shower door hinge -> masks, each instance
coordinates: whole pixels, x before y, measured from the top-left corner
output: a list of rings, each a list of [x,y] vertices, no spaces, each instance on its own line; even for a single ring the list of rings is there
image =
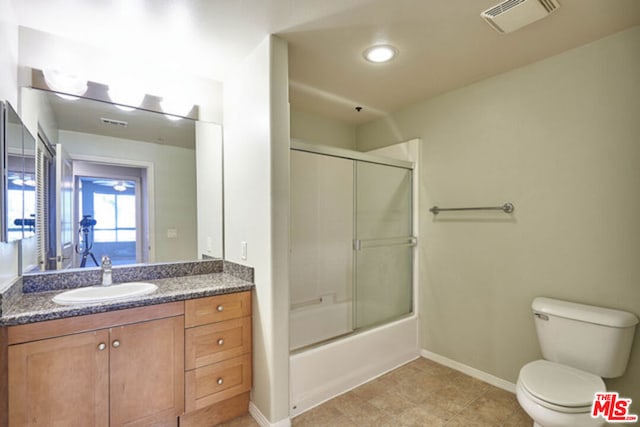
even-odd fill
[[[354,239],[353,242],[353,249],[356,251],[360,251],[362,248],[362,241],[358,239]]]

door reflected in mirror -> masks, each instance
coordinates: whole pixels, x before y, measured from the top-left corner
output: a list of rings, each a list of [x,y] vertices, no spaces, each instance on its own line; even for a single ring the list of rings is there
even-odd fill
[[[50,230],[56,230],[46,237],[47,242],[38,251],[38,263],[42,269],[94,267],[103,255],[109,255],[116,264],[126,264],[191,260],[207,257],[222,258],[222,142],[220,125],[187,119],[171,120],[164,114],[142,110],[124,111],[109,103],[83,98],[72,100],[61,98],[53,92],[29,88],[22,88],[22,112],[38,125],[41,140],[37,149],[52,153],[48,177],[49,199],[44,214]],[[209,175],[205,182],[196,182],[202,171]],[[46,191],[44,180],[38,180],[38,191]]]
[[[146,170],[139,168],[112,168],[99,167],[94,176],[87,176],[95,165],[83,161],[83,171],[75,176],[75,185],[78,202],[79,234],[74,250],[80,257],[80,267],[98,265],[95,254],[109,255],[114,265],[139,263],[148,261],[148,251],[145,251],[142,243],[148,233],[148,218],[143,213],[141,207],[148,204],[146,191],[143,191],[142,182],[146,183]]]

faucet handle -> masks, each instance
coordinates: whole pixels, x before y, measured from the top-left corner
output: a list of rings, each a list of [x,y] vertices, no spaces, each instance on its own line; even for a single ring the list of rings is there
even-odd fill
[[[109,256],[107,255],[103,255],[101,259],[101,267],[104,268],[109,268],[112,266],[112,262]]]

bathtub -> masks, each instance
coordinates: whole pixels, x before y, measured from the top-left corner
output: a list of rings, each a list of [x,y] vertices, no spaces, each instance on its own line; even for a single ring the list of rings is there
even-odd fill
[[[332,338],[353,332],[352,323],[352,305],[351,301],[337,302],[322,302],[317,304],[305,305],[291,310],[290,315],[290,347],[291,351]]]
[[[290,385],[290,418],[298,415],[330,399],[364,383],[418,357],[418,322],[416,314],[358,333],[348,335],[319,346],[303,349],[290,355],[290,373],[289,377]],[[290,329],[302,335],[305,331],[292,319]],[[323,322],[334,323],[330,317],[323,317]],[[322,307],[329,309],[336,309],[336,307]]]

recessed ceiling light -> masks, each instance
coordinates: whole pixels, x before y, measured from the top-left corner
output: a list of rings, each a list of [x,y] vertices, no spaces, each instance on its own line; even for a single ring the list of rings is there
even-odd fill
[[[391,60],[396,56],[398,52],[396,48],[390,45],[375,45],[365,50],[363,54],[366,60],[375,63],[382,63],[387,62]]]

